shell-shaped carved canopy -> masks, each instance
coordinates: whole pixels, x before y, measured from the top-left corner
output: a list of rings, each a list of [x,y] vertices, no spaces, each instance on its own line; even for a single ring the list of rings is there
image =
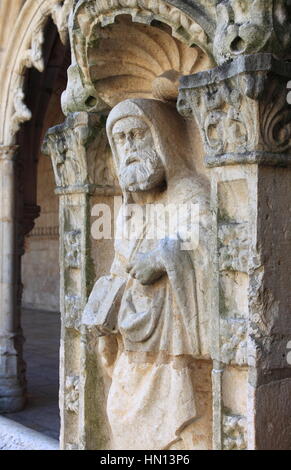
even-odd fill
[[[96,26],[87,46],[87,61],[90,80],[99,96],[110,108],[125,98],[156,98],[166,101],[175,101],[178,94],[179,76],[194,73],[199,70],[203,70],[209,67],[207,55],[198,47],[190,47],[172,36],[170,28],[164,25],[151,26],[132,22],[128,16],[119,16],[114,23],[106,27]]]

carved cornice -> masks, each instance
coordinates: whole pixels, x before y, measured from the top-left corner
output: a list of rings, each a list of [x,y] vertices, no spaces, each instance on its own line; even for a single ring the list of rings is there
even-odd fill
[[[291,64],[279,61],[270,54],[257,54],[255,55],[241,56],[234,61],[223,65],[211,70],[182,78],[178,103],[178,111],[187,118],[195,117],[199,126],[206,153],[206,165],[211,166],[218,166],[239,163],[256,163],[270,165],[286,166],[291,164],[291,109],[287,102],[287,83],[291,76]]]

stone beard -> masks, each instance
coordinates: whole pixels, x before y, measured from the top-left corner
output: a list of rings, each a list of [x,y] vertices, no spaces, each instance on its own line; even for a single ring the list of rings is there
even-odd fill
[[[118,231],[124,223],[123,219],[125,211],[121,210],[117,223],[117,231],[115,243],[115,258],[109,275],[98,280],[94,287],[83,315],[83,324],[101,336],[99,349],[104,366],[112,379],[107,402],[107,413],[113,437],[114,449],[191,449],[192,426],[197,418],[193,367],[194,359],[201,356],[201,339],[199,321],[199,311],[203,306],[192,253],[180,249],[182,227],[176,226],[174,237],[167,237],[161,240],[148,239],[146,235],[151,229],[151,221],[146,221],[138,239],[124,239]],[[124,210],[130,198],[134,197],[142,207],[145,203],[158,204],[204,203],[205,199],[205,189],[198,181],[197,175],[187,162],[182,121],[174,109],[158,101],[141,99],[124,101],[111,110],[107,123],[107,133],[124,197]]]
[[[129,117],[117,121],[112,131],[113,137],[116,147],[118,158],[116,162],[118,169],[119,180],[122,188],[130,192],[146,191],[154,188],[161,184],[165,178],[165,171],[163,163],[154,146],[154,142],[150,130],[144,121],[138,118]]]

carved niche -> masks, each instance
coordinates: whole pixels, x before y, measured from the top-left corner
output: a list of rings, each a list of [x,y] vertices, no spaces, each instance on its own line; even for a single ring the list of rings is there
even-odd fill
[[[98,279],[91,294],[82,319],[82,325],[101,337],[100,344],[100,356],[111,381],[107,402],[107,414],[113,438],[113,449],[169,449],[175,442],[187,449],[190,441],[198,437],[195,422],[202,413],[201,404],[195,393],[194,359],[210,357],[205,346],[208,342],[200,330],[209,320],[207,312],[207,293],[201,291],[206,288],[207,278],[206,259],[202,269],[201,263],[207,242],[207,215],[209,211],[209,198],[207,182],[197,173],[194,160],[190,163],[189,155],[190,149],[185,123],[170,105],[151,99],[132,99],[121,102],[112,109],[107,120],[107,132],[123,197],[123,204],[118,217],[115,247],[115,257],[109,275]],[[185,205],[190,217],[191,205],[197,204],[201,213],[199,229],[200,237],[198,247],[184,248],[187,227],[193,235],[195,221],[185,215],[171,222],[171,227],[160,239],[156,234],[156,218],[145,212],[137,233],[133,232],[136,221],[129,214],[133,202],[143,212],[148,206],[152,208]],[[128,235],[124,235],[123,223],[128,224]],[[137,432],[141,427],[144,431],[142,435]]]
[[[147,12],[146,5],[138,5],[138,0],[134,2],[116,2],[107,6],[95,1],[80,2],[74,13],[71,41],[73,52],[72,64],[68,70],[68,86],[62,97],[62,106],[65,113],[83,110],[94,112],[111,108],[123,99],[131,97],[156,98],[168,101],[175,101],[178,94],[179,77],[196,71],[208,69],[211,63],[211,55],[206,46],[207,42],[203,31],[199,25],[180,11],[161,2],[141,2],[151,4],[151,11]],[[157,26],[150,26],[155,21]]]

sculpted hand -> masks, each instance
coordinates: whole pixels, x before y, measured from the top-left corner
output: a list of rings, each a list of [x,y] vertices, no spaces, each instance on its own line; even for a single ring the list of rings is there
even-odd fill
[[[158,253],[153,251],[145,254],[141,253],[138,253],[132,262],[129,263],[126,270],[133,278],[138,280],[142,285],[148,285],[152,284],[162,277],[165,272],[164,266],[159,262],[158,257]]]

